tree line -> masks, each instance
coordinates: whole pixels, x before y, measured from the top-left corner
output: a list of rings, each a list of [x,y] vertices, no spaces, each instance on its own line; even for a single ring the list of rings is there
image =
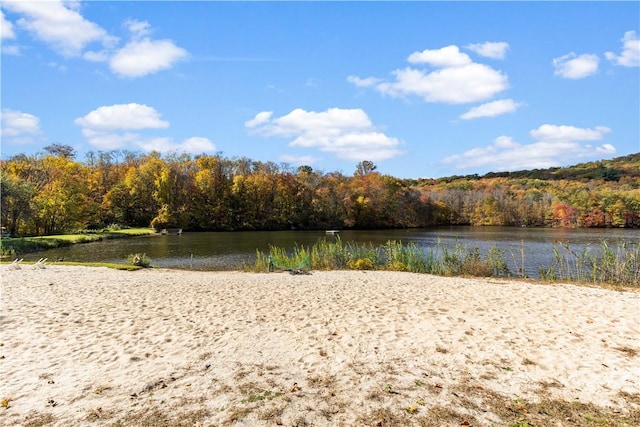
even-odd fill
[[[78,161],[72,147],[54,144],[44,148],[45,152],[32,155],[20,154],[0,162],[1,224],[12,235],[47,235],[86,229],[101,229],[111,225],[215,231],[349,228],[358,229],[408,228],[450,224],[586,227],[640,227],[640,177],[626,171],[640,166],[640,155],[624,161],[615,170],[614,179],[553,180],[504,176],[483,178],[473,177],[433,180],[406,180],[379,173],[371,161],[357,163],[354,173],[349,175],[336,171],[327,173],[305,166],[294,168],[287,164],[255,161],[245,157],[227,158],[220,154],[193,156],[185,154],[136,153],[126,151],[90,152],[83,161]]]

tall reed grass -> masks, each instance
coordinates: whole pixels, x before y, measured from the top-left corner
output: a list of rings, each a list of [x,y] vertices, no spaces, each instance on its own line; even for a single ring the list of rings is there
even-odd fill
[[[468,247],[458,243],[453,249],[439,244],[425,251],[412,243],[405,244],[400,241],[391,240],[379,246],[368,243],[343,242],[339,237],[331,241],[324,239],[310,247],[296,246],[292,250],[271,246],[268,253],[257,251],[255,264],[245,268],[252,271],[287,270],[330,270],[337,269],[401,271],[449,276],[506,277],[526,277],[525,247],[523,242],[519,256],[511,252],[516,273],[512,272],[506,260],[506,251],[493,247],[484,253],[477,247]],[[595,252],[589,246],[580,252],[573,251],[568,244],[553,244],[554,259],[550,266],[539,270],[540,279],[548,281],[569,281],[630,286],[640,286],[640,245],[625,242],[613,248],[603,241],[601,248]]]
[[[553,248],[554,258],[552,264],[547,268],[539,270],[541,279],[552,281],[573,281],[600,284],[610,284],[626,286],[640,286],[640,244],[625,241],[612,248],[606,241],[602,241],[599,248],[593,248],[589,246],[584,247],[582,251],[576,252],[566,243],[555,244]]]
[[[436,274],[440,275],[505,276],[509,275],[509,270],[504,259],[504,253],[493,247],[485,257],[478,248],[469,249],[459,244],[452,250],[438,244],[436,248],[426,252],[413,243],[405,244],[399,241],[391,240],[380,246],[375,246],[371,243],[343,243],[339,237],[330,243],[324,239],[310,247],[295,246],[292,250],[271,246],[268,253],[257,251],[255,264],[247,269],[254,271],[266,271],[272,269],[288,270],[301,268],[319,270],[345,269],[364,270],[386,270]]]

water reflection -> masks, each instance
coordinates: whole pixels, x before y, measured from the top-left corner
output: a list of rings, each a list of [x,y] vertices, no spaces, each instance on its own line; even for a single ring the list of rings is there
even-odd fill
[[[181,235],[158,235],[81,244],[29,255],[26,259],[38,259],[43,256],[52,259],[63,258],[70,261],[122,263],[131,253],[146,253],[151,259],[154,266],[170,268],[202,270],[224,270],[241,268],[245,264],[253,264],[257,250],[268,252],[270,245],[291,249],[297,245],[309,246],[323,239],[331,240],[337,238],[322,231],[279,231],[275,232],[219,232],[185,233]],[[412,242],[426,251],[437,251],[443,248],[452,249],[459,245],[471,248],[477,247],[484,253],[494,247],[504,251],[510,269],[515,272],[524,263],[527,275],[537,277],[539,268],[549,267],[553,259],[553,243],[568,243],[570,247],[579,252],[586,248],[597,251],[604,239],[612,247],[625,240],[640,245],[640,230],[620,229],[548,229],[505,227],[446,227],[425,229],[358,231],[341,231],[339,235],[344,242],[383,244],[390,240],[397,240],[406,243]]]

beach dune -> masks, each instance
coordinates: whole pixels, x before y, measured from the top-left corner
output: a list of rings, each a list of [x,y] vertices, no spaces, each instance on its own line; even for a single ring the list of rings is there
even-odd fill
[[[508,425],[516,420],[544,421],[541,425],[579,425],[590,416],[630,423],[640,419],[640,293],[564,284],[547,284],[489,279],[450,278],[398,272],[331,271],[300,275],[281,273],[195,272],[153,269],[130,272],[103,268],[47,265],[45,269],[24,265],[19,268],[1,267],[0,356],[0,425],[107,426],[161,425],[207,426],[472,425]]]

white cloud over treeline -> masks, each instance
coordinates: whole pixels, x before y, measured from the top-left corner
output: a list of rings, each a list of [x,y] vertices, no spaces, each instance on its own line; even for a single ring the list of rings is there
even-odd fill
[[[171,152],[184,152],[198,154],[216,151],[216,146],[206,137],[190,137],[180,142],[174,142],[172,138],[146,136],[140,132],[148,130],[169,128],[169,121],[162,120],[161,115],[155,108],[146,105],[134,103],[110,105],[98,107],[85,115],[76,119],[75,124],[81,127],[83,135],[89,144],[97,149],[106,150],[135,147],[148,151]]]
[[[1,124],[1,134],[3,142],[13,145],[25,145],[34,143],[42,139],[42,132],[40,126],[40,118],[32,114],[7,108],[3,108],[0,114]]]
[[[245,122],[245,127],[252,133],[267,137],[274,137],[293,138],[289,143],[290,147],[313,149],[332,154],[341,159],[356,160],[368,159],[374,161],[386,160],[402,154],[400,148],[401,140],[389,136],[375,127],[366,113],[360,109],[350,109],[332,108],[319,112],[306,110],[298,108],[281,117],[273,118],[273,112],[269,111],[260,112],[252,119]]]
[[[483,168],[495,171],[510,171],[553,167],[572,163],[585,158],[606,156],[616,153],[616,148],[609,143],[593,145],[593,141],[600,141],[612,130],[603,126],[597,126],[593,128],[582,128],[565,125],[544,124],[528,132],[535,141],[527,144],[518,142],[509,136],[501,136],[497,138],[489,145],[474,148],[463,153],[446,157],[443,162],[462,170]]]

